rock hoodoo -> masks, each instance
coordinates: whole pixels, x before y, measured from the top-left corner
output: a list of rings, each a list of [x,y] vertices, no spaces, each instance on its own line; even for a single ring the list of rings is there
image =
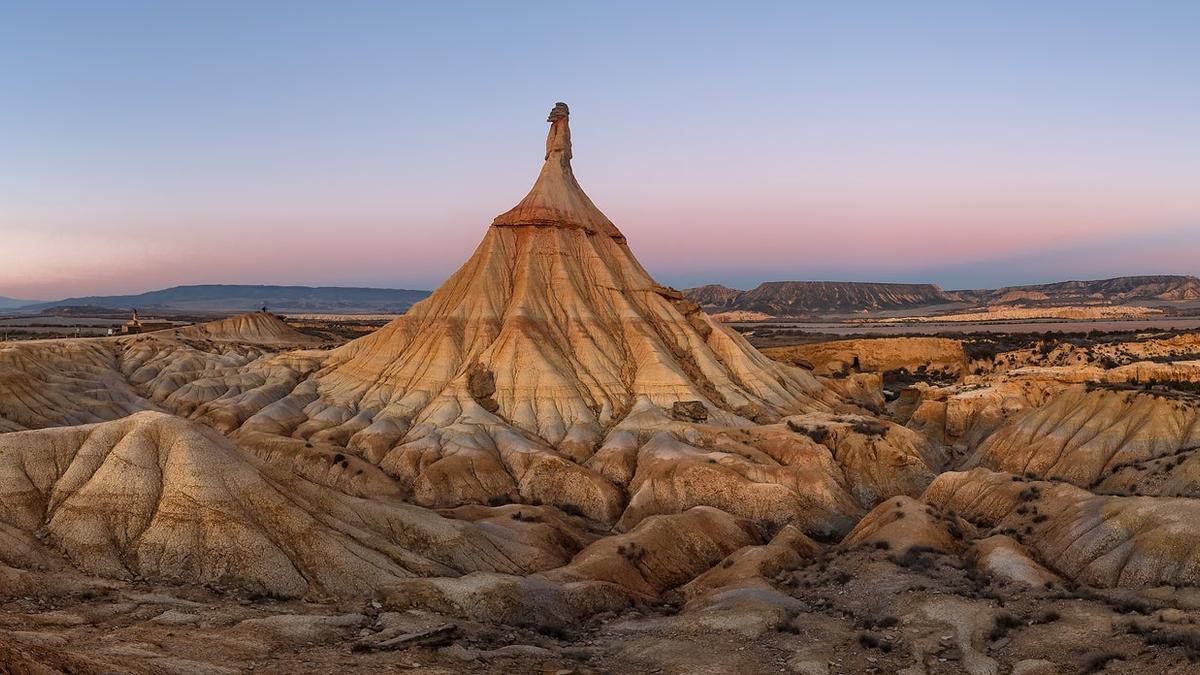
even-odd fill
[[[552,110],[547,120],[551,125],[547,136],[545,162],[534,186],[523,200],[512,209],[496,217],[494,226],[542,226],[582,229],[587,232],[605,234],[624,242],[624,237],[611,221],[597,208],[583,191],[576,179],[571,166],[572,150],[568,106],[560,101]]]
[[[572,173],[567,108],[562,103],[552,111],[545,164],[531,192],[515,208],[497,218],[470,259],[429,298],[380,331],[333,352],[305,400],[296,402],[308,411],[306,431],[350,441],[352,445],[400,448],[417,441],[423,452],[457,446],[483,429],[512,428],[518,445],[583,445],[588,456],[621,423],[665,419],[678,401],[707,409],[706,419],[717,424],[746,424],[751,415],[765,412],[777,416],[823,408],[824,389],[810,373],[766,359],[734,332],[716,324],[677,293],[654,282],[634,257],[621,234],[584,193]],[[483,372],[490,373],[487,396],[479,396]]]

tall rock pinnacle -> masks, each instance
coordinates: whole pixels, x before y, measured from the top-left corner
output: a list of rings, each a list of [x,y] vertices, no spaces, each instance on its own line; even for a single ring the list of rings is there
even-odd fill
[[[572,148],[569,124],[569,107],[560,101],[551,111],[547,120],[551,125],[547,138],[545,163],[532,189],[520,203],[494,220],[493,226],[540,226],[582,229],[590,233],[604,234],[623,240],[623,236],[613,223],[594,205],[577,182],[571,166]]]

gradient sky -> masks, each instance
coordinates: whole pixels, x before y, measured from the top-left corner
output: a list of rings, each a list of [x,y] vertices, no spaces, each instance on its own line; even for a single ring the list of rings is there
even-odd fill
[[[591,197],[626,234],[635,253],[660,282],[682,287],[715,281],[743,288],[774,279],[928,281],[959,288],[1146,273],[1200,273],[1200,3],[1159,1],[678,3],[129,2],[39,2],[0,3],[0,295],[39,299],[141,291],[183,283],[270,283],[434,288],[469,256],[493,217],[520,201],[540,168],[547,110],[559,99],[571,104],[576,174]]]

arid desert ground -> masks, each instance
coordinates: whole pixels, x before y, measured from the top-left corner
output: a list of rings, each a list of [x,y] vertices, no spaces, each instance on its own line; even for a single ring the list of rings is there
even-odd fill
[[[880,335],[804,337],[787,323],[720,323],[702,309],[702,299],[656,283],[634,256],[635,246],[583,192],[573,173],[569,110],[561,103],[550,113],[544,166],[527,196],[488,226],[467,262],[427,298],[384,326],[259,311],[142,334],[8,341],[0,350],[0,673],[546,672],[888,674],[1200,673],[1200,332],[1137,320],[1163,308],[1072,298],[1072,310],[1032,311],[1023,304],[1035,291],[996,295],[997,321],[1055,320],[1058,333],[967,327],[954,337]],[[972,323],[989,300],[920,289],[938,303],[967,303],[942,313],[942,322]],[[926,320],[874,318],[903,332]],[[727,293],[711,310],[779,314],[734,307]]]

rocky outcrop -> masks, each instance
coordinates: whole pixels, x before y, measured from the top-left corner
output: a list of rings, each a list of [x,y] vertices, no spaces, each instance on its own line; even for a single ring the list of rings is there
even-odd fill
[[[961,341],[953,339],[928,337],[902,337],[841,340],[762,349],[763,353],[782,362],[812,368],[815,374],[826,376],[846,372],[865,372],[882,373],[903,369],[912,373],[938,372],[954,377],[961,375],[965,369],[967,361]]]
[[[714,284],[684,290],[687,297],[711,313],[752,312],[778,318],[819,316],[829,314],[845,314],[871,311],[917,309],[956,303],[960,306],[1013,304],[1020,305],[1047,305],[1113,303],[1119,304],[1134,301],[1192,302],[1200,299],[1200,280],[1194,276],[1135,276],[1089,281],[1070,281],[1048,284],[987,289],[945,291],[933,284],[906,284],[859,282],[784,281],[766,282],[747,292]],[[1014,308],[1007,316],[1014,318],[1025,317]],[[1086,310],[1077,309],[1078,318],[1086,318]],[[993,319],[1006,318],[1000,314],[994,314]],[[981,314],[978,319],[990,318]]]
[[[321,339],[301,333],[292,328],[276,315],[265,311],[237,315],[221,320],[193,325],[171,331],[176,337],[194,340],[208,340],[224,342],[235,342],[296,348],[315,346],[322,343]],[[156,338],[165,337],[155,334]]]
[[[985,302],[998,302],[1005,298],[1016,298],[1040,302],[1046,301],[1062,303],[1084,301],[1122,302],[1132,300],[1190,301],[1200,299],[1200,279],[1194,276],[1174,275],[1159,275],[1155,276],[1129,276],[1087,281],[1068,281],[1046,284],[1008,287],[985,291],[958,291],[954,292]]]
[[[1190,399],[1132,391],[1089,390],[1081,385],[1064,391],[1045,405],[1023,414],[988,437],[968,460],[966,466],[980,466],[1021,474],[1067,481],[1080,486],[1089,487],[1111,474],[1117,467],[1174,455],[1182,450],[1200,446],[1200,404]]]
[[[933,482],[922,499],[974,522],[1021,534],[1023,543],[1036,554],[1037,561],[1055,573],[1091,586],[1141,588],[1161,585],[1190,586],[1200,582],[1200,535],[1192,525],[1200,515],[1200,502],[1190,499],[1098,496],[1065,483],[1014,480],[1011,474],[978,469],[968,472],[947,472]]]

